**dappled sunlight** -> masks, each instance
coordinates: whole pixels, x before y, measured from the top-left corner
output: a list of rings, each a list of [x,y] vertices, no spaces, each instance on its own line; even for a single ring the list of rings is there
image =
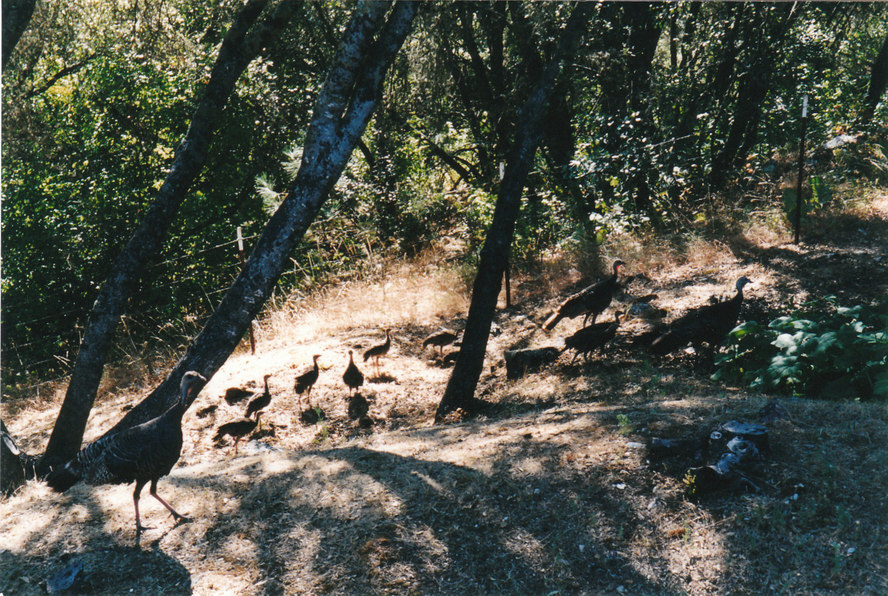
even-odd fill
[[[487,414],[437,426],[431,420],[452,370],[421,342],[432,330],[462,325],[465,305],[464,285],[452,271],[396,268],[384,281],[353,282],[292,302],[258,322],[256,355],[242,345],[208,384],[183,418],[184,444],[179,464],[157,484],[159,494],[192,521],[178,525],[146,489],[139,504],[144,524],[155,527],[136,538],[131,486],[77,486],[61,496],[36,481],[0,504],[0,529],[6,549],[0,552],[0,589],[7,593],[42,593],[45,567],[60,569],[77,557],[102,586],[134,564],[155,580],[133,584],[144,593],[386,593],[534,593],[598,591],[637,594],[721,594],[773,583],[801,589],[806,585],[771,561],[793,548],[809,570],[816,560],[856,571],[884,558],[884,547],[868,544],[854,522],[884,504],[888,412],[877,404],[792,400],[792,419],[770,425],[773,469],[762,494],[691,499],[681,478],[692,461],[654,462],[645,446],[651,437],[696,439],[727,419],[752,420],[768,397],[714,382],[689,367],[690,356],[656,361],[629,344],[645,322],[626,321],[610,349],[571,363],[569,352],[542,370],[509,380],[502,365],[502,351],[515,347],[559,346],[583,321],[568,320],[555,332],[543,332],[535,322],[558,298],[539,293],[547,284],[516,275],[516,307],[499,312],[477,394],[493,405]],[[824,246],[780,247],[770,263],[738,257],[732,252],[753,249],[698,240],[667,268],[668,250],[635,265],[649,277],[630,284],[631,293],[655,291],[669,319],[717,297],[731,296],[740,274],[751,278],[743,317],[765,317],[792,296],[799,300],[812,290],[787,274],[782,259],[832,259]],[[230,405],[221,398],[228,386],[261,390],[262,374],[268,374],[272,400],[262,419],[262,432],[243,439],[235,456],[230,441],[213,444],[218,425],[242,417],[247,403]],[[143,392],[131,385],[103,394],[89,422],[88,439],[106,431]],[[43,447],[55,418],[51,408],[17,410],[9,425],[32,453]],[[320,375],[310,398],[327,416],[315,424],[302,423],[292,381],[310,365],[312,354],[319,354]],[[348,389],[341,380],[350,348],[366,379],[361,391],[369,406],[369,424],[348,419]],[[392,327],[393,345],[377,373],[362,351],[383,339],[382,328]],[[869,258],[884,248],[853,247],[855,258]],[[822,585],[839,585],[840,572],[832,572]]]

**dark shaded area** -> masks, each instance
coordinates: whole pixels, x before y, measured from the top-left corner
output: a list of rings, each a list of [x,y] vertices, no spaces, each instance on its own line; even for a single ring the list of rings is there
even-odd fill
[[[2,5],[3,39],[2,46],[2,68],[5,69],[14,49],[22,35],[27,28],[36,5],[36,0],[3,0]]]

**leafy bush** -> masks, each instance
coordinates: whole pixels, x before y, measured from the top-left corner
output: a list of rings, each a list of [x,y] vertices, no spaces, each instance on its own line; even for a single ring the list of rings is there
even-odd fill
[[[839,398],[870,397],[888,399],[888,299],[882,299],[876,306],[860,305],[849,307],[839,306],[835,297],[829,297],[806,303],[789,315],[776,318],[767,327],[753,321],[739,325],[729,334],[727,351],[720,356],[716,363],[719,367],[713,378],[738,380],[765,391]]]

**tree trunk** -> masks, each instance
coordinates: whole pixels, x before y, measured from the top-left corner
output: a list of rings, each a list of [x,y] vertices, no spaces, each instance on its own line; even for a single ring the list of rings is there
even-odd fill
[[[860,118],[860,123],[864,125],[868,124],[872,119],[877,105],[888,87],[888,33],[883,43],[881,49],[874,61],[871,71],[870,83],[867,95],[865,99],[865,106]]]
[[[711,185],[716,190],[723,187],[729,172],[739,160],[745,158],[746,152],[754,144],[763,109],[763,105],[771,86],[773,69],[783,48],[783,42],[797,14],[795,4],[786,4],[782,11],[767,26],[756,50],[757,56],[753,63],[741,78],[739,91],[731,125],[723,147],[713,160],[710,178]]]
[[[541,135],[541,120],[546,110],[562,60],[573,52],[580,40],[591,12],[594,8],[594,3],[579,3],[574,9],[559,41],[558,48],[543,73],[536,87],[523,106],[518,120],[521,124],[508,157],[506,169],[496,204],[492,223],[481,252],[478,271],[473,288],[473,293],[460,351],[443,397],[437,409],[436,421],[440,422],[447,414],[461,408],[469,412],[476,411],[484,402],[475,398],[474,393],[483,367],[490,327],[509,254],[525,181],[532,164]]]
[[[14,49],[29,23],[36,5],[36,0],[4,0],[2,4],[2,69],[5,70],[9,59]]]
[[[291,254],[316,216],[346,164],[378,103],[385,75],[408,33],[417,8],[414,2],[398,2],[385,21],[390,2],[362,2],[357,6],[343,38],[342,44],[317,100],[304,144],[302,165],[289,192],[265,228],[249,259],[205,327],[167,378],[147,397],[123,417],[105,436],[148,420],[158,415],[174,401],[181,376],[188,370],[196,370],[209,379],[222,365],[234,349],[270,294],[285,267],[289,265]]]
[[[647,98],[651,79],[650,72],[660,32],[656,16],[660,7],[648,2],[629,2],[604,4],[606,17],[613,25],[611,33],[603,43],[608,56],[601,74],[601,94],[602,117],[611,124],[604,128],[602,150],[613,156],[622,152],[629,153],[621,125],[632,113],[646,113]],[[624,159],[620,159],[611,166],[620,170],[619,177],[626,177],[625,184],[640,211],[655,216],[650,199],[651,194],[645,174],[638,166],[632,168],[628,176],[623,173]],[[604,175],[598,178],[597,191],[607,204],[613,201],[615,191]],[[643,126],[654,132],[655,127],[650,125],[648,116],[643,116]]]
[[[123,251],[116,260],[93,306],[65,398],[41,464],[41,472],[46,473],[53,466],[68,460],[79,450],[117,324],[125,309],[127,301],[146,263],[158,250],[189,188],[202,169],[222,111],[240,75],[261,50],[288,21],[298,5],[295,0],[282,1],[261,25],[254,26],[269,0],[250,0],[239,12],[223,42],[204,95],[197,107],[186,135],[176,152],[171,168],[153,204]]]

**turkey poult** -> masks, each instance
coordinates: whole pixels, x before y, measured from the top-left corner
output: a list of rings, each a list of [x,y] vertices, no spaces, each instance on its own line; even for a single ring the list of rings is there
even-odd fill
[[[218,427],[213,441],[220,442],[226,435],[231,436],[234,440],[234,454],[236,455],[238,451],[238,443],[240,439],[247,435],[255,429],[258,423],[259,419],[263,412],[258,410],[255,419],[247,418],[240,420],[227,423]]]
[[[230,405],[234,405],[253,395],[253,391],[239,387],[232,387],[227,389],[223,399]]]
[[[650,345],[648,349],[652,354],[664,355],[682,348],[691,343],[699,355],[703,344],[708,344],[710,350],[713,354],[715,349],[725,338],[728,333],[736,326],[743,298],[743,287],[752,282],[745,276],[738,279],[736,283],[736,295],[728,300],[705,305],[692,310],[669,324],[666,328]]]
[[[573,318],[585,314],[583,324],[584,328],[590,315],[594,324],[597,318],[610,304],[614,294],[619,287],[619,269],[626,264],[620,259],[614,261],[612,276],[569,297],[547,318],[543,325],[544,330],[552,330],[562,318]]]
[[[183,440],[181,425],[182,416],[195,395],[207,382],[203,376],[193,370],[184,374],[180,384],[181,392],[180,399],[159,417],[102,438],[88,445],[63,467],[50,473],[47,479],[48,485],[58,492],[63,492],[81,480],[91,485],[104,484],[126,484],[136,481],[133,496],[137,533],[149,528],[141,526],[139,512],[140,492],[150,480],[150,494],[168,509],[177,522],[189,520],[174,510],[156,491],[158,479],[169,473],[179,459]]]
[[[264,384],[264,392],[250,401],[244,415],[245,418],[250,418],[255,413],[257,413],[265,408],[270,404],[271,396],[268,385],[268,380],[271,376],[269,373],[263,376]]]
[[[300,406],[302,394],[305,393],[308,403],[310,409],[311,406],[310,394],[313,386],[318,379],[319,375],[318,358],[319,360],[320,355],[313,355],[313,368],[302,374],[296,377],[294,388],[296,394],[300,396]]]
[[[360,370],[358,369],[353,360],[353,350],[348,350],[349,359],[349,363],[343,375],[343,382],[350,388],[350,394],[352,390],[356,391],[363,385],[364,377]]]
[[[616,311],[614,321],[609,323],[598,323],[582,328],[572,335],[565,338],[565,349],[573,349],[575,352],[574,357],[571,362],[575,360],[578,355],[582,353],[587,360],[590,353],[602,347],[615,337],[620,324],[620,318],[624,315],[624,311]]]
[[[387,354],[391,346],[391,342],[390,329],[385,329],[386,340],[381,344],[372,347],[365,351],[363,356],[364,362],[367,362],[371,357],[375,359],[375,364],[378,377],[379,373],[379,358]]]

